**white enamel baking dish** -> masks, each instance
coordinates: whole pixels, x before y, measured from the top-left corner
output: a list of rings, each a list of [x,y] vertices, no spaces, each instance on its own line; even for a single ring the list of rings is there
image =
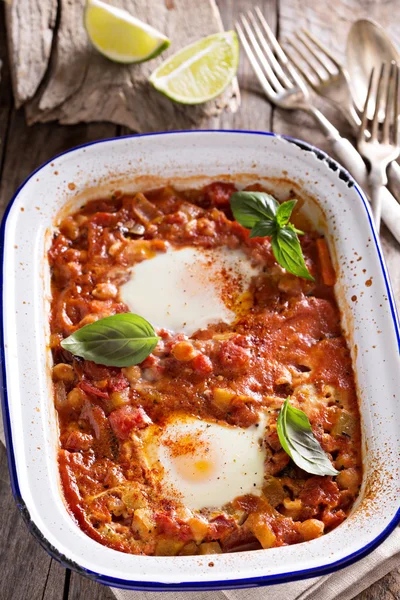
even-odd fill
[[[57,157],[34,173],[18,190],[4,219],[1,233],[2,263],[2,331],[1,352],[4,418],[11,479],[15,498],[31,531],[51,554],[65,565],[109,585],[141,590],[199,590],[263,585],[325,574],[360,559],[377,546],[393,529],[400,520],[400,458],[399,453],[400,389],[399,328],[388,276],[365,196],[343,169],[323,153],[303,143],[271,134],[253,132],[209,131],[155,134],[106,140],[80,147]],[[194,557],[149,557],[124,554],[102,546],[81,532],[67,511],[61,494],[57,468],[57,428],[49,376],[51,359],[48,347],[49,270],[46,257],[56,216],[64,205],[70,210],[94,194],[119,189],[145,189],[167,181],[190,187],[215,179],[248,182],[266,178],[289,178],[317,200],[323,212],[310,200],[304,207],[317,228],[326,233],[338,275],[336,291],[353,357],[361,408],[365,475],[361,495],[349,518],[334,531],[321,538],[297,545],[243,553]]]

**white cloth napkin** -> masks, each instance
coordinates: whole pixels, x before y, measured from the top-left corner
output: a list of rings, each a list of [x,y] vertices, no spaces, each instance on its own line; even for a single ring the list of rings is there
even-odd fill
[[[398,527],[376,550],[363,559],[348,567],[330,575],[289,583],[250,589],[203,592],[170,592],[166,593],[154,592],[136,592],[111,588],[117,600],[350,600],[395,568],[400,565],[400,527]],[[5,444],[1,410],[0,412],[0,441]]]

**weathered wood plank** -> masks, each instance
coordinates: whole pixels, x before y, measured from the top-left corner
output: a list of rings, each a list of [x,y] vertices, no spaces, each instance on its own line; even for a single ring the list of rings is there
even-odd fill
[[[22,520],[11,494],[7,470],[5,449],[0,442],[0,513],[3,517],[0,521],[0,563],[3,567],[0,582],[0,600],[63,600],[64,591],[65,569],[51,559],[30,534]],[[109,124],[80,125],[72,127],[64,127],[56,125],[40,124],[28,129],[22,111],[13,110],[8,127],[8,132],[3,165],[3,174],[0,185],[0,216],[18,186],[33,170],[56,154],[74,146],[97,139],[116,135],[116,127]]]
[[[30,534],[22,520],[18,509],[12,497],[7,470],[5,448],[0,443],[0,513],[2,517],[0,521],[0,563],[2,567],[0,593],[0,598],[4,600],[21,600],[27,598],[31,600],[42,600],[44,590],[50,566],[51,559]]]
[[[354,598],[354,600],[398,600],[400,597],[400,569],[396,569],[391,572]]]
[[[8,58],[7,47],[5,43],[0,43],[0,174],[3,161],[3,157],[5,149],[5,143],[12,106],[12,99],[10,75],[8,63]],[[6,37],[4,15],[4,2],[0,7],[0,40],[5,40]]]
[[[17,108],[33,97],[46,71],[50,56],[57,11],[57,0],[48,0],[44,2],[39,0],[15,0],[5,3],[5,12],[7,28],[11,70],[15,102]]]
[[[214,0],[174,0],[173,4],[160,0],[145,3],[141,0],[113,0],[112,4],[128,9],[131,13],[165,33],[172,41],[171,47],[160,57],[144,63],[124,66],[107,60],[91,47],[83,25],[84,0],[73,2],[61,0],[61,16],[48,77],[39,94],[26,108],[28,122],[56,120],[64,124],[72,124],[80,122],[107,121],[126,126],[135,131],[149,131],[201,127],[209,117],[219,114],[225,107],[236,108],[238,91],[234,83],[220,97],[205,104],[193,106],[181,105],[173,102],[155,90],[148,82],[149,75],[166,56],[201,37],[222,30],[222,25]]]
[[[272,126],[272,107],[259,92],[260,88],[255,78],[250,63],[241,51],[238,78],[240,82],[241,105],[239,110],[234,115],[224,111],[218,118],[211,121],[210,126],[223,129],[241,129],[270,130]],[[235,21],[239,18],[240,13],[244,13],[254,5],[254,0],[242,0],[238,2],[234,0],[217,0],[225,29],[233,29]],[[276,31],[277,25],[278,0],[261,0],[257,2],[267,19],[273,31]]]
[[[11,117],[3,176],[0,185],[0,211],[5,208],[18,187],[32,171],[55,155],[77,145],[91,141],[116,135],[116,127],[110,124],[79,125],[71,127],[63,127],[58,125],[40,124],[27,128],[22,111],[14,111]]]
[[[0,447],[0,510],[4,509],[4,492],[8,491],[8,502],[0,527],[0,550],[10,531],[14,537],[17,531],[18,547],[25,550],[17,554],[0,555],[5,571],[13,574],[4,579],[2,574],[0,586],[0,598],[15,600],[43,598],[47,600],[62,600],[59,592],[63,586],[56,586],[57,580],[63,581],[63,568],[53,561],[50,565],[48,556],[37,545],[28,533],[20,518],[9,491],[5,464]],[[8,142],[3,181],[0,188],[0,208],[10,198],[16,187],[32,169],[55,153],[74,145],[100,137],[112,135],[115,130],[113,126],[101,125],[63,128],[53,125],[39,125],[27,130],[21,113],[14,113]],[[279,122],[276,113],[271,127],[271,109],[268,103],[252,92],[256,85],[247,62],[242,56],[240,75],[244,83],[243,108],[235,115],[224,115],[214,121],[215,126],[261,129],[274,129],[282,132],[284,123]],[[69,600],[110,600],[114,597],[108,589],[83,578],[76,574],[71,574]],[[356,600],[393,600],[400,597],[400,571],[394,571],[358,596]],[[400,299],[400,282],[398,245],[384,232],[384,248],[389,259],[396,295]],[[251,4],[250,0],[218,0],[227,27],[231,27],[230,17]],[[295,113],[287,132],[323,146],[326,140],[316,141],[317,130],[310,130],[311,124],[308,120],[295,134],[299,113]],[[292,14],[293,26],[301,22],[305,14],[312,24],[315,19],[312,11],[320,12],[321,7],[308,0],[299,4],[301,12]],[[346,3],[346,11],[341,4],[331,7],[332,12],[345,15],[344,23],[351,22],[354,5],[352,1]],[[264,11],[273,27],[276,13],[275,4],[264,0]],[[385,4],[376,1],[368,4],[368,13],[376,12],[381,22]],[[10,507],[15,509],[18,519],[10,521],[14,529],[2,528],[7,524]],[[31,574],[27,565],[32,563],[32,549],[35,545],[39,551],[34,556],[35,573]],[[323,28],[323,37],[330,22],[319,19],[319,27]],[[285,14],[290,0],[281,0],[281,13]],[[331,38],[335,51],[340,50],[341,40]],[[19,537],[19,527],[25,533],[26,539]],[[1,120],[4,113],[0,110],[0,136],[2,135]],[[0,106],[4,86],[0,85]],[[40,582],[33,577],[41,572]],[[392,22],[391,28],[395,30],[399,26]],[[313,31],[319,36],[321,30],[317,28]],[[282,117],[285,121],[289,117],[286,112]],[[3,487],[5,478],[7,482],[7,490]],[[393,0],[385,5],[392,6]]]
[[[385,27],[394,40],[400,41],[400,28],[397,21],[393,18],[399,3],[395,0],[376,0],[372,1],[358,0],[347,0],[338,1],[328,7],[326,3],[317,3],[313,0],[285,0],[280,6],[279,40],[284,44],[287,39],[292,37],[294,32],[304,27],[316,36],[325,45],[329,48],[337,59],[344,62],[347,36],[352,23],[358,18],[370,18],[375,19]],[[299,111],[284,111],[274,110],[273,126],[275,131],[296,137],[312,143],[330,153],[329,143],[311,117]],[[326,101],[315,95],[315,103],[342,133],[349,133],[349,128],[346,122],[339,112]]]
[[[68,600],[115,600],[115,597],[111,590],[107,587],[81,576],[74,572],[72,572],[69,587]]]
[[[46,581],[45,586],[41,600],[64,600],[65,579],[66,579],[67,570],[59,564],[56,560],[52,559]]]

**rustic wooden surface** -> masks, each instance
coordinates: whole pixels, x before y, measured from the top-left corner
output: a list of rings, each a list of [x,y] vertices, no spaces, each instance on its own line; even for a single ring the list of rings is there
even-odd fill
[[[111,62],[96,51],[89,42],[83,23],[85,0],[45,0],[15,0],[6,3],[6,20],[11,71],[15,98],[17,107],[29,100],[24,106],[28,123],[58,121],[63,124],[99,121],[109,121],[138,132],[168,129],[185,129],[204,126],[211,116],[219,115],[223,110],[236,111],[239,100],[237,84],[235,80],[218,98],[197,106],[184,106],[173,103],[149,84],[148,77],[164,58],[200,37],[221,31],[223,26],[214,0],[154,0],[147,2],[140,0],[109,0],[110,4],[123,8],[167,35],[171,41],[170,48],[154,60],[132,65],[122,65]],[[43,33],[40,37],[40,26]]]
[[[9,485],[4,447],[0,446],[0,600],[112,600],[113,596],[109,589],[63,569],[45,553],[28,532],[13,501]],[[122,128],[109,124],[63,126],[47,123],[27,127],[23,112],[13,109],[10,81],[11,76],[8,69],[3,16],[0,11],[0,61],[4,61],[0,88],[0,212],[4,209],[18,186],[31,171],[52,156],[68,148],[88,141],[127,133]],[[364,16],[373,17],[390,31],[394,39],[400,42],[400,23],[396,17],[399,0],[337,0],[333,3],[318,3],[313,0],[261,0],[260,4],[271,26],[281,39],[288,35],[300,24],[306,25],[339,56],[343,54],[345,38],[352,20]],[[308,118],[298,113],[284,114],[274,109],[264,101],[246,60],[242,56],[239,77],[243,105],[235,115],[226,115],[210,120],[209,127],[274,130],[308,140],[329,152],[326,141]],[[400,600],[400,569],[396,569],[357,596],[357,600]],[[388,231],[383,227],[382,241],[397,300],[400,302],[400,249]],[[238,12],[252,6],[252,0],[218,0],[225,27],[231,28]],[[337,125],[344,125],[322,101],[321,106]]]

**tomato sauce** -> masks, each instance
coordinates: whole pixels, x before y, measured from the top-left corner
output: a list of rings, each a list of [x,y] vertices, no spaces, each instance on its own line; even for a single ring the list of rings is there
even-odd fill
[[[129,195],[119,193],[90,202],[60,223],[48,254],[52,274],[51,339],[55,404],[60,426],[59,470],[64,494],[69,511],[83,531],[98,542],[122,552],[150,555],[206,554],[273,547],[307,541],[330,531],[346,518],[359,491],[362,476],[359,414],[351,358],[342,330],[333,288],[334,274],[325,242],[319,234],[309,230],[300,239],[305,260],[314,282],[292,276],[277,264],[268,238],[249,238],[249,232],[233,220],[228,200],[236,188],[231,184],[214,183],[199,190],[178,191],[170,187]],[[120,299],[120,286],[129,279],[131,267],[171,248],[189,246],[208,249],[222,247],[242,250],[261,269],[250,285],[251,300],[233,324],[217,323],[188,336],[180,332],[158,330],[161,339],[153,353],[139,365],[126,368],[106,367],[77,357],[62,349],[60,342],[82,326],[129,309]],[[152,423],[162,427],[170,413],[176,412],[245,429],[257,423],[259,411],[267,411],[269,417],[263,440],[266,456],[262,495],[244,495],[212,510],[193,511],[164,495],[162,483],[156,479],[142,455],[141,436]],[[286,397],[308,415],[314,434],[340,474],[335,477],[310,475],[296,466],[282,448],[275,428],[279,411]]]

